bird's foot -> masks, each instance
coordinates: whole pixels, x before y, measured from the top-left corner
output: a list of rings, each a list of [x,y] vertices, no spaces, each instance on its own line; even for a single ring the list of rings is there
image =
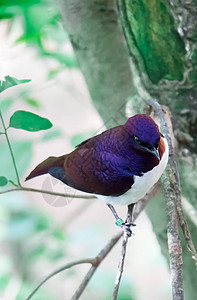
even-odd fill
[[[114,223],[118,226],[121,227],[123,231],[127,234],[128,237],[131,237],[132,233],[133,234],[131,229],[129,228],[132,226],[136,226],[136,225],[132,223],[122,222],[124,221],[120,218]]]
[[[107,204],[110,209],[112,212],[116,220],[115,224],[120,227],[121,227],[123,231],[127,234],[128,237],[131,237],[132,233],[131,229],[129,228],[132,226],[136,226],[135,224],[131,223],[126,220],[125,222],[119,217],[114,208],[111,204]]]
[[[132,233],[132,230],[130,228],[130,224],[124,223],[119,227],[121,227],[123,231],[127,234],[128,237],[131,237]]]

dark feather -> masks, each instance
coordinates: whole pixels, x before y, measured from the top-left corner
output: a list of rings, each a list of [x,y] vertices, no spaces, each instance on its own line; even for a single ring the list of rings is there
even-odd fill
[[[26,181],[35,177],[48,173],[49,169],[53,167],[62,167],[65,159],[66,157],[66,155],[62,155],[64,156],[56,157],[50,157],[45,160],[41,163],[27,176]]]

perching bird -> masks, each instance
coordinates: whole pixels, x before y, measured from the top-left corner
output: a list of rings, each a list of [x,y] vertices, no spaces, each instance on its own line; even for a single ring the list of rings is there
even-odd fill
[[[49,157],[37,166],[26,179],[27,180],[48,173],[52,176],[60,180],[64,183],[78,190],[93,194],[105,200],[117,219],[119,218],[114,210],[113,205],[129,205],[136,202],[144,196],[159,179],[167,164],[168,158],[168,145],[166,140],[159,130],[158,125],[154,122],[152,118],[143,114],[139,114],[129,118],[125,124],[112,128],[84,141],[77,146],[75,150],[68,154],[58,157]],[[128,234],[129,230],[127,224],[120,222],[121,226]]]

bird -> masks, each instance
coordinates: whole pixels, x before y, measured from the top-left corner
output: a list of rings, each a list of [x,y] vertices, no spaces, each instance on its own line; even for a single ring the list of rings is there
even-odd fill
[[[143,114],[136,114],[128,119],[125,124],[113,127],[99,134],[87,139],[75,147],[72,152],[58,157],[49,157],[38,165],[25,179],[28,180],[47,173],[69,186],[73,188],[93,195],[105,201],[116,218],[116,224],[122,227],[129,237],[132,233],[130,229],[131,224],[128,224],[121,219],[115,211],[114,205],[127,205],[134,204],[144,196],[159,179],[166,167],[169,153],[167,140],[160,131],[159,127],[156,123],[150,116]]]

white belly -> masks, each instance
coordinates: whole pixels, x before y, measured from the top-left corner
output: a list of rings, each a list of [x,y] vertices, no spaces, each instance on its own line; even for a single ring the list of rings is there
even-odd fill
[[[165,147],[165,151],[159,164],[150,171],[145,174],[142,175],[144,176],[134,176],[134,184],[133,184],[131,189],[129,190],[124,194],[120,196],[116,197],[111,196],[95,195],[96,196],[100,199],[104,200],[107,204],[116,205],[128,205],[132,203],[136,203],[139,199],[143,198],[145,195],[151,188],[159,179],[166,167],[168,160],[169,151],[168,150],[168,145],[166,139],[164,138]]]

